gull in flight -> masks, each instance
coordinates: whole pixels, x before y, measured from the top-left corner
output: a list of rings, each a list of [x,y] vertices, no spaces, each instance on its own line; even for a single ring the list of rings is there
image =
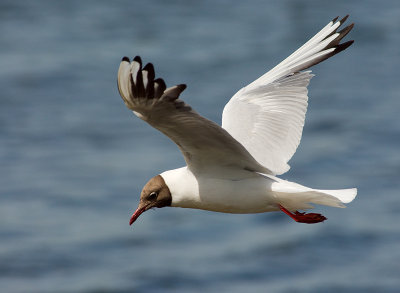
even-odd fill
[[[221,126],[201,116],[179,97],[187,85],[181,84],[167,88],[162,78],[155,78],[154,66],[150,63],[142,67],[141,57],[137,56],[131,61],[126,56],[122,59],[118,73],[118,84],[119,92],[126,106],[137,116],[167,136],[176,143],[183,155],[187,166],[180,168],[166,171],[150,179],[142,189],[139,204],[130,221],[130,225],[144,212],[152,208],[173,207],[200,209],[228,213],[259,213],[275,211],[282,211],[296,221],[302,223],[318,223],[327,219],[322,214],[298,212],[313,208],[311,203],[335,207],[344,207],[356,197],[357,189],[324,190],[314,189],[276,177],[289,170],[288,162],[295,152],[300,142],[308,103],[308,84],[313,75],[310,70],[304,71],[351,46],[354,41],[340,42],[352,30],[353,23],[339,30],[348,16],[341,19],[335,18],[305,44],[271,70],[237,92],[224,107]]]

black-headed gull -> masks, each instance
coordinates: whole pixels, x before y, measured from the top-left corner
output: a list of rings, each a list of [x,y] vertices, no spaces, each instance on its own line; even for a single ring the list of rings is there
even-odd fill
[[[199,209],[229,213],[260,213],[281,210],[296,221],[304,223],[317,223],[325,220],[324,215],[313,213],[301,213],[297,211],[313,208],[311,203],[336,207],[342,207],[353,200],[357,193],[357,189],[325,190],[313,189],[275,177],[289,170],[288,162],[295,152],[301,138],[307,108],[308,94],[307,87],[312,76],[311,71],[302,71],[348,48],[354,41],[339,43],[353,29],[353,23],[338,31],[339,27],[346,21],[348,15],[338,22],[336,17],[313,37],[295,52],[271,70],[236,93],[225,106],[222,116],[222,127],[198,114],[187,104],[178,98],[187,85],[182,84],[167,88],[163,80],[155,77],[154,67],[150,62],[142,68],[141,58],[136,56],[131,63],[128,57],[123,57],[118,74],[118,85],[119,91],[127,107],[137,116],[163,133],[176,143],[183,154],[187,167],[166,171],[150,179],[142,189],[139,205],[130,220],[130,225],[146,210],[168,206]]]

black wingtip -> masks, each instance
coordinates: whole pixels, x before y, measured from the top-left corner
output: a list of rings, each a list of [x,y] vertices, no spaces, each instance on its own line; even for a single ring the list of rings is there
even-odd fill
[[[354,23],[353,23],[340,30],[342,31],[335,32],[338,33],[337,39],[336,37],[332,42],[328,44],[326,48],[329,48],[338,46],[341,40],[351,31],[354,26]],[[334,33],[335,33],[334,31],[331,35]]]
[[[121,61],[122,62],[123,61],[130,62],[130,59],[128,57],[124,56]]]
[[[143,70],[150,71],[154,72],[154,67],[152,63],[148,63],[144,66]]]
[[[345,34],[343,35],[345,35],[353,29],[354,25],[354,23],[351,23],[351,24],[347,26],[337,33],[339,33],[341,35]]]
[[[142,64],[142,61],[140,56],[135,56],[133,60],[134,61],[139,62],[137,63]]]
[[[340,44],[337,47],[336,45],[336,50],[334,51],[335,53],[336,54],[340,52],[345,50],[346,49],[354,43],[354,40],[349,40],[351,41],[348,41],[344,43]]]
[[[166,88],[166,84],[162,78],[158,78],[154,80],[154,83],[158,83],[161,88],[162,88],[162,93]]]
[[[339,24],[342,24],[346,21],[349,16],[349,14],[348,14],[342,18],[339,22],[341,23]]]
[[[149,82],[148,83],[148,87],[151,83],[151,88],[153,88],[153,86],[152,82],[154,81],[155,75],[154,67],[152,63],[148,63],[144,66],[143,71],[147,71],[148,73],[148,77],[147,77]]]
[[[187,87],[187,85],[185,84],[180,84],[176,86],[179,87],[179,88],[181,92],[185,90]]]
[[[333,19],[332,20],[332,21],[330,22],[335,23],[339,17],[338,16]]]

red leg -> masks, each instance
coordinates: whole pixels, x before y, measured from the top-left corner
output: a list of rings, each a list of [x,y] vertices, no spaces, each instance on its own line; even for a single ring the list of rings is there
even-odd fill
[[[297,211],[294,212],[296,213],[292,213],[284,207],[280,205],[279,204],[279,208],[285,213],[297,222],[301,223],[305,223],[310,224],[322,222],[326,220],[327,218],[324,216],[320,214],[316,213],[301,213]]]

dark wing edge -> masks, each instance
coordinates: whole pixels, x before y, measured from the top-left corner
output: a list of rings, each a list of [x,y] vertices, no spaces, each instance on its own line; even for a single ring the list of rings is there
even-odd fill
[[[186,84],[181,84],[168,88],[167,88],[163,79],[159,78],[155,79],[155,73],[153,63],[148,63],[142,69],[142,61],[140,56],[135,56],[132,61],[127,57],[122,58],[118,74],[118,86],[119,92],[125,104],[130,110],[143,115],[142,111],[149,106],[153,106],[157,103],[165,101],[173,105],[176,109],[185,110],[191,110],[190,106],[178,99],[180,95],[186,88]],[[125,78],[129,74],[129,79]],[[145,117],[139,117],[143,119]]]
[[[309,68],[335,55],[343,51],[349,47],[354,43],[354,40],[350,40],[343,43],[339,42],[354,28],[354,22],[339,31],[338,30],[348,18],[350,16],[347,15],[338,21],[339,25],[336,29],[324,38],[321,42],[322,42],[330,37],[334,34],[338,33],[338,36],[333,40],[325,47],[321,51],[325,51],[331,49],[335,49],[328,54],[325,54],[317,58],[315,58],[309,61],[304,63],[300,66],[295,69],[297,71],[301,71]],[[336,23],[338,16],[332,20],[332,23]]]
[[[123,57],[118,72],[118,86],[119,92],[125,104],[134,114],[160,131],[176,143],[183,154],[186,162],[190,169],[199,171],[208,168],[227,166],[235,166],[242,169],[272,174],[269,170],[259,164],[241,144],[230,135],[227,131],[217,124],[203,117],[196,112],[187,104],[178,97],[185,89],[187,85],[181,84],[167,88],[165,82],[160,78],[155,79],[154,66],[150,62],[142,68],[141,57],[137,56],[130,62],[129,57]]]
[[[301,139],[308,102],[308,83],[313,75],[309,68],[343,51],[353,44],[353,40],[342,43],[341,42],[354,27],[354,22],[343,28],[343,24],[349,18],[348,14],[340,20],[336,17],[300,47],[269,71],[237,92],[225,106],[222,117],[222,127],[228,131],[231,135],[246,147],[257,161],[277,175],[285,173],[289,168],[288,162],[295,152]],[[290,130],[297,135],[297,140],[283,140],[282,129],[289,131]],[[281,114],[292,113],[291,121],[294,116],[295,124],[282,116],[281,120],[276,119],[277,108],[281,107]],[[255,124],[249,124],[254,121],[253,117],[266,117],[259,119],[257,124],[260,130],[255,135],[249,136],[245,133],[254,130]],[[304,84],[294,84],[295,88],[287,82],[297,80],[296,75],[303,78]],[[247,128],[237,117],[238,113],[247,113],[246,110],[251,114],[243,114],[240,118],[249,122]],[[306,107],[295,116],[292,109],[299,110],[302,101]],[[256,101],[267,100],[270,93],[269,102],[259,102],[258,112],[254,112]],[[278,154],[285,154],[277,157],[272,148],[266,148],[270,143]],[[302,95],[303,99],[299,98],[293,99],[295,94]],[[269,154],[273,159],[267,159]],[[274,129],[268,133],[268,129]],[[270,141],[264,141],[267,137]],[[265,130],[263,134],[261,128]],[[256,139],[260,143],[255,143]],[[258,149],[260,154],[257,154]]]

